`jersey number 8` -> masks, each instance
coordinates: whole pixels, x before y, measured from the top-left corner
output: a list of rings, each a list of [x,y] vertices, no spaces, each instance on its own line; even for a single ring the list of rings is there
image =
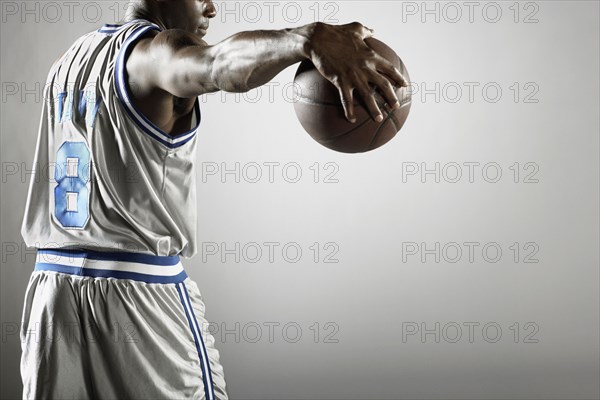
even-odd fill
[[[55,208],[54,211],[55,216],[62,226],[66,228],[83,228],[89,219],[89,191],[87,184],[90,180],[90,152],[85,142],[64,142],[57,151],[55,170],[55,180],[57,184],[54,191]]]

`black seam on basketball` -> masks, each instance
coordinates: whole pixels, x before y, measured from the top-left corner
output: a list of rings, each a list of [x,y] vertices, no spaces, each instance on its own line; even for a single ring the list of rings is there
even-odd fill
[[[352,133],[356,130],[364,126],[368,122],[372,120],[371,116],[367,116],[365,120],[361,122],[356,126],[349,130],[341,134],[335,136],[331,136],[326,139],[319,139],[319,143],[328,143],[338,139]],[[386,118],[381,122],[376,131],[376,135],[377,134],[382,125],[394,114],[394,110],[387,112]],[[378,108],[382,109],[385,103],[378,104]],[[393,125],[396,126],[396,124]],[[369,145],[370,146],[371,142]]]
[[[383,127],[390,119],[391,113],[386,117],[386,119],[381,122],[374,135],[372,139],[367,147],[367,151],[373,149],[372,146],[376,140],[381,131]]]
[[[320,143],[322,140],[322,142],[327,143],[338,139],[352,133],[358,129],[363,127],[366,123],[368,123],[371,119],[372,118],[368,117],[366,119],[358,124],[348,131],[345,132],[335,136],[331,136],[326,139],[319,139]]]
[[[396,131],[397,133],[400,129],[399,125],[399,121],[397,121],[396,116],[395,117],[394,113],[390,113],[389,117],[391,121],[394,126],[394,128]]]

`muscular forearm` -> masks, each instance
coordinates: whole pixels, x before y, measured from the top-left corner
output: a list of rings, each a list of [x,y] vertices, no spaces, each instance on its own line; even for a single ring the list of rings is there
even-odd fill
[[[211,73],[211,79],[219,89],[231,92],[243,92],[265,84],[285,68],[307,57],[307,51],[308,38],[312,29],[312,24],[297,28],[281,30],[255,31],[242,32],[233,36],[213,47],[215,55]]]
[[[173,42],[182,38],[166,38],[165,41],[172,41],[163,49],[171,49],[170,54],[163,54],[161,58],[169,60],[168,65],[159,69],[159,75],[163,80],[162,86],[170,92],[181,97],[193,97],[205,93],[221,90],[229,92],[244,92],[265,84],[285,68],[307,57],[309,38],[315,24],[311,24],[296,28],[279,30],[263,30],[240,32],[212,46],[201,44],[190,45],[182,42],[180,47],[173,50]],[[165,69],[171,73],[165,75]]]

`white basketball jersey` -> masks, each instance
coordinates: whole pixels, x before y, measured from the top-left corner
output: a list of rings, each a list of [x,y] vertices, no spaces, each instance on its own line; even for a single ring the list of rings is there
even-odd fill
[[[30,185],[21,235],[28,246],[42,248],[53,247],[148,253],[163,256],[180,255],[190,258],[196,251],[196,213],[195,162],[196,134],[200,120],[199,101],[195,102],[192,129],[182,134],[172,136],[159,129],[136,109],[127,82],[125,59],[135,41],[150,30],[161,30],[158,26],[143,20],[135,20],[122,25],[107,25],[78,39],[51,69],[47,79],[32,178]]]

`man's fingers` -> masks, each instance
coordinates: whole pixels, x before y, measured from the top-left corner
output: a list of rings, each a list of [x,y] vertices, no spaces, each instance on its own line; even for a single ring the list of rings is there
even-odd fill
[[[380,72],[388,76],[393,80],[396,85],[400,87],[404,87],[408,86],[408,82],[406,78],[402,74],[392,63],[385,59],[381,57],[376,69]]]
[[[408,82],[404,75],[400,73],[400,71],[396,68],[392,66],[390,74],[391,74],[391,78],[398,84],[398,86],[404,87],[408,87]]]
[[[355,114],[354,113],[353,94],[352,89],[342,84],[339,88],[340,95],[342,104],[346,118],[352,123],[356,122]]]
[[[383,120],[383,116],[374,98],[373,93],[370,89],[368,85],[361,85],[358,89],[359,93],[361,96],[371,116],[375,121],[380,122]]]
[[[391,109],[397,109],[399,106],[398,97],[388,79],[380,75],[373,78],[373,83],[379,88],[383,95],[383,96]]]

